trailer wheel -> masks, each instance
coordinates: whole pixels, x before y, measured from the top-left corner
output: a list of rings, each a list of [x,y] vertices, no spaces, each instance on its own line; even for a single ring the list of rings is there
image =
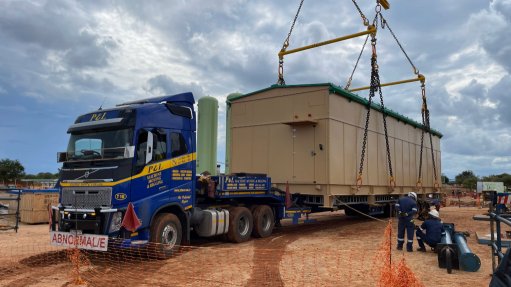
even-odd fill
[[[230,209],[229,216],[229,227],[227,237],[231,242],[238,243],[244,242],[249,240],[253,227],[253,218],[250,210],[244,207],[235,207]]]
[[[275,222],[273,212],[271,208],[267,205],[258,205],[253,211],[254,226],[253,228],[252,235],[255,237],[264,238],[270,236],[273,230]]]
[[[173,214],[169,213],[163,213],[156,216],[153,223],[150,228],[150,240],[152,244],[152,250],[155,254],[158,259],[165,259],[171,257],[174,253],[178,251],[181,243],[182,237],[182,229],[181,224],[177,216]]]

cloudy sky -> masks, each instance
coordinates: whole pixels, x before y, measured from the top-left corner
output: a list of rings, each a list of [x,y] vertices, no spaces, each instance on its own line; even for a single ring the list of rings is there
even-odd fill
[[[198,98],[207,94],[218,98],[221,104],[220,135],[224,130],[225,97],[232,92],[246,93],[271,86],[277,79],[277,54],[289,29],[300,0],[241,0],[200,1],[196,0],[138,1],[21,1],[1,0],[0,9],[0,158],[19,159],[28,173],[57,172],[56,153],[65,150],[67,143],[67,128],[79,114],[134,99],[190,91]],[[463,170],[472,170],[478,175],[500,174],[511,170],[511,75],[511,0],[474,0],[456,1],[434,0],[391,0],[392,9],[382,12],[421,73],[426,75],[432,127],[442,132],[442,172],[452,178]],[[360,38],[286,57],[286,84],[296,84],[329,82],[344,86],[365,38]],[[291,48],[364,30],[360,17],[350,0],[305,0],[291,39]],[[378,34],[378,53],[382,82],[412,78],[412,69],[386,29]],[[418,83],[384,89],[386,106],[415,120],[420,120],[420,92]],[[365,52],[352,86],[368,85],[369,77],[369,54]],[[374,18],[374,1],[359,0],[361,9],[370,18]],[[223,159],[224,138],[219,136],[219,162]]]

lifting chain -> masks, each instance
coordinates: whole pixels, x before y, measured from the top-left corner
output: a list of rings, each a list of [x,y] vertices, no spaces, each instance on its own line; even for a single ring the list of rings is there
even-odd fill
[[[375,92],[378,92],[380,97],[380,108],[383,118],[384,131],[386,144],[386,148],[389,172],[389,185],[392,190],[395,188],[395,180],[393,176],[390,148],[388,137],[388,133],[386,119],[387,115],[384,104],[382,90],[381,90],[379,74],[379,68],[377,61],[376,43],[377,41],[375,32],[371,36],[372,55],[371,58],[371,79],[368,102],[367,105],[367,111],[364,132],[359,170],[356,183],[358,189],[362,183],[362,177],[366,146],[371,107],[372,103],[372,98],[375,96]],[[381,6],[378,4],[376,9],[377,13],[374,22],[376,28],[378,24],[377,21],[380,14]]]
[[[425,84],[422,80],[421,84],[422,98],[422,107],[421,111],[422,117],[422,123],[424,127],[421,132],[421,133],[420,155],[419,160],[418,179],[416,185],[417,191],[421,191],[422,189],[422,170],[423,154],[424,140],[424,136],[426,124],[426,119],[427,105],[425,93]]]
[[[421,179],[423,153],[424,141],[424,133],[427,132],[429,133],[429,137],[431,150],[432,163],[434,176],[434,189],[438,190],[439,186],[438,181],[436,170],[436,165],[432,137],[430,125],[430,119],[429,110],[427,106],[426,92],[425,87],[425,81],[421,79],[422,111],[421,109],[422,116],[422,120],[423,128],[421,134],[420,158],[419,163],[418,180],[416,186],[418,190],[422,189],[422,177]]]
[[[434,189],[438,191],[439,187],[437,175],[436,170],[436,165],[435,160],[433,143],[431,130],[430,125],[430,120],[429,109],[427,108],[426,99],[425,85],[423,81],[421,86],[422,94],[422,95],[425,107],[425,112],[426,128],[429,135],[431,151],[432,164],[434,177]]]
[[[301,0],[296,14],[293,21],[290,29],[281,49],[281,52],[285,52],[289,45],[289,41],[296,22],[303,4],[304,0]],[[284,60],[282,55],[279,55],[278,79],[277,84],[280,85],[285,85],[284,74]]]

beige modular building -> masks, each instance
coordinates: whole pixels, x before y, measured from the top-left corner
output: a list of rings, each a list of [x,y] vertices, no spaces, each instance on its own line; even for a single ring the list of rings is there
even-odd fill
[[[420,124],[395,112],[387,109],[387,121],[392,165],[396,186],[395,190],[389,187],[389,176],[382,115],[377,104],[372,105],[362,183],[360,187],[356,187],[367,109],[367,100],[331,84],[322,84],[275,86],[248,94],[228,98],[228,127],[230,134],[228,138],[228,168],[231,173],[265,173],[271,177],[273,186],[284,190],[287,181],[291,192],[306,195],[306,202],[325,207],[332,207],[347,203],[375,204],[389,202],[411,191],[416,191],[420,153],[421,134],[424,127]],[[441,183],[441,170],[440,133],[432,129],[433,147],[429,144],[429,133],[424,133],[424,142],[422,176],[423,194],[436,192],[431,154],[431,147],[434,152],[438,183]],[[420,101],[416,110],[420,111]]]

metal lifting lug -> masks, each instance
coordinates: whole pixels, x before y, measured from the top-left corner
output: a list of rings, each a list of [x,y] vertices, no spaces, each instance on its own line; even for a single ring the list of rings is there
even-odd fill
[[[424,75],[419,73],[420,74],[417,74],[419,81],[423,84],[425,83],[425,79],[426,80]]]

